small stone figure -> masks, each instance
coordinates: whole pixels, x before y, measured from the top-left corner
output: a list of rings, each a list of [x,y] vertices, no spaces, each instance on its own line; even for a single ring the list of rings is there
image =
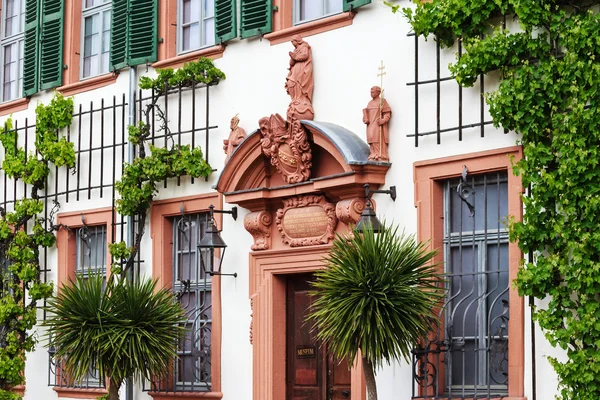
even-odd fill
[[[287,113],[288,123],[295,119],[303,119],[312,120],[314,117],[314,111],[312,105],[312,99],[314,87],[312,60],[312,53],[310,45],[306,42],[298,35],[294,35],[291,40],[294,47],[294,51],[290,52],[289,71],[286,81],[285,87],[287,92],[291,97],[291,101]]]
[[[381,89],[378,85],[371,88],[371,95],[372,99],[363,111],[363,121],[367,126],[367,141],[370,147],[370,151],[369,160],[378,161],[389,161],[388,148],[389,139],[388,124],[392,112],[387,102],[383,97]]]
[[[223,140],[223,149],[226,155],[225,163],[230,157],[239,144],[244,140],[247,135],[245,130],[239,126],[239,117],[236,115],[231,119],[230,126],[231,131],[229,135],[228,139]]]

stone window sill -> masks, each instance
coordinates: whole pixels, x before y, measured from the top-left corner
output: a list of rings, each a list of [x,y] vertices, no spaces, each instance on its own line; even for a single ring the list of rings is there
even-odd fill
[[[106,389],[93,389],[77,388],[57,387],[52,388],[58,395],[58,397],[62,397],[80,399],[95,399],[100,396],[104,395],[108,393]]]
[[[265,35],[265,39],[269,40],[271,45],[275,45],[285,42],[290,41],[292,36],[298,34],[305,37],[325,32],[347,26],[352,25],[355,14],[354,12],[346,12],[294,26],[270,33]]]
[[[224,398],[222,392],[173,392],[165,393],[149,392],[149,395],[155,400],[167,400],[183,398],[192,400],[193,399],[199,399],[197,400],[208,399],[215,400]]]
[[[5,115],[24,110],[28,108],[29,98],[23,98],[15,100],[4,103],[0,103],[0,116]]]
[[[194,61],[201,57],[206,57],[214,60],[215,59],[221,58],[225,50],[225,46],[221,45],[216,45],[211,47],[205,48],[200,50],[159,61],[152,64],[152,67],[157,68],[178,68],[182,66],[185,62]]]
[[[118,73],[113,72],[99,76],[83,80],[70,84],[65,85],[55,89],[60,92],[65,96],[71,96],[83,92],[88,91],[109,85],[117,81]]]

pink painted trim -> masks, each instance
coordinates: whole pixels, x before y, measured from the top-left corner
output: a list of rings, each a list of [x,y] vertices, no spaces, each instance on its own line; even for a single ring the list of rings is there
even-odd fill
[[[289,26],[265,35],[264,37],[269,40],[271,45],[274,45],[290,41],[293,36],[298,34],[303,37],[307,37],[347,26],[352,25],[355,14],[354,12],[344,12],[329,17],[293,26]],[[278,13],[284,18],[283,13]],[[281,22],[279,24],[284,25]]]

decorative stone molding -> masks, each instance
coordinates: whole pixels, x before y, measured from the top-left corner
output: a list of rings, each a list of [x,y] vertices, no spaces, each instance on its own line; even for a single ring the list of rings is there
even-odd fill
[[[271,238],[270,231],[270,227],[272,223],[272,217],[270,212],[266,211],[261,211],[257,212],[254,212],[247,214],[244,220],[244,226],[247,231],[253,235],[254,243],[250,248],[255,251],[260,250],[266,250],[270,248],[270,242]]]
[[[361,214],[365,206],[365,201],[362,199],[353,199],[349,200],[345,200],[341,201],[336,204],[336,215],[339,220],[345,224],[348,225],[352,224],[353,225],[357,224],[361,216]]]
[[[337,223],[337,219],[334,205],[326,200],[324,196],[320,195],[305,195],[301,196],[294,196],[283,200],[284,208],[277,210],[276,224],[281,235],[283,243],[288,244],[292,247],[308,246],[328,243],[335,235],[335,230]]]
[[[252,298],[250,298],[250,303],[251,311],[250,316],[249,335],[249,340],[251,345],[253,345],[253,325],[254,303]]]

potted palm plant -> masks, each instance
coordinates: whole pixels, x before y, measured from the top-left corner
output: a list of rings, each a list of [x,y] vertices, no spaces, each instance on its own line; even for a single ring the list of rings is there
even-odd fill
[[[126,378],[153,379],[165,375],[168,370],[170,361],[176,356],[176,342],[183,330],[184,312],[167,289],[156,290],[156,281],[148,280],[133,281],[111,277],[106,283],[103,276],[92,275],[85,278],[80,276],[61,288],[57,295],[48,302],[49,318],[43,323],[48,329],[49,345],[56,349],[55,357],[62,360],[63,367],[70,378],[76,381],[83,379],[89,371],[90,366],[97,368],[102,376],[106,376],[109,381],[108,396],[109,400],[119,400],[119,387]]]
[[[436,322],[435,307],[444,295],[443,282],[432,260],[437,252],[428,250],[426,244],[416,242],[415,237],[399,233],[397,228],[383,227],[381,233],[375,233],[368,224],[361,233],[356,231],[349,237],[338,236],[333,242],[332,249],[326,259],[327,267],[316,272],[314,301],[308,318],[314,321],[318,339],[325,343],[338,359],[348,358],[351,366],[360,352],[367,388],[368,400],[378,400],[375,379],[375,371],[384,361],[388,363],[393,360],[408,360],[415,344],[427,334]]]

